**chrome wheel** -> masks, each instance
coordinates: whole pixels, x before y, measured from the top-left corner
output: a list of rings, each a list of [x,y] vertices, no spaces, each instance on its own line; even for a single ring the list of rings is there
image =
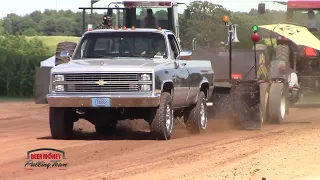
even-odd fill
[[[168,133],[171,134],[173,127],[173,111],[171,107],[172,106],[168,104],[166,108],[166,128]]]
[[[202,129],[206,129],[207,125],[207,119],[205,106],[204,102],[205,103],[204,101],[202,104],[201,102],[200,115],[200,122]]]

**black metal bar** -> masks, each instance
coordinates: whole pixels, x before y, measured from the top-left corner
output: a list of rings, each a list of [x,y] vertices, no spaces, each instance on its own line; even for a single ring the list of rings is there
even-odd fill
[[[232,31],[232,26],[233,26],[230,22],[229,27],[229,40],[228,38],[229,44],[229,80],[231,83],[232,79],[232,36],[233,32]]]
[[[256,50],[256,42],[254,42],[254,53],[255,63],[254,67],[255,65],[255,78],[258,79],[257,75],[258,77],[257,73],[258,69],[257,67],[257,63]]]
[[[90,16],[91,22],[93,25],[93,6],[94,2],[92,0],[91,2],[91,15]]]
[[[85,17],[86,11],[87,10],[83,9],[83,13],[82,22],[82,33],[85,33],[85,27],[86,29],[85,24]]]

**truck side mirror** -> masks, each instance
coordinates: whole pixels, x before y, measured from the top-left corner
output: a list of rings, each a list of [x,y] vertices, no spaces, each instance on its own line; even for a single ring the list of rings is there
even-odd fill
[[[191,13],[189,9],[185,9],[184,14],[185,19],[190,19],[191,17]]]
[[[265,3],[259,3],[258,6],[258,13],[260,14],[264,14],[266,10],[265,9]]]

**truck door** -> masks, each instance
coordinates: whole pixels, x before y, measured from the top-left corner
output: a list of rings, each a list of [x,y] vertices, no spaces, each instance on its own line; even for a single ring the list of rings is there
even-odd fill
[[[175,69],[175,74],[173,78],[174,86],[174,92],[173,105],[174,107],[178,107],[185,106],[185,104],[189,91],[189,84],[188,80],[189,74],[187,67],[187,62],[184,60],[179,60],[178,63],[179,65],[177,69]],[[178,44],[174,35],[170,35],[169,33],[168,37],[170,44],[171,49],[173,52],[173,58],[176,59],[180,52],[180,49]]]

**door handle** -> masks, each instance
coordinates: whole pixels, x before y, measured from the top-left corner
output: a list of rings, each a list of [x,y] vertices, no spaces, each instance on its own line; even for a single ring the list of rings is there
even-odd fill
[[[181,63],[182,66],[186,66],[188,64],[186,63]]]

